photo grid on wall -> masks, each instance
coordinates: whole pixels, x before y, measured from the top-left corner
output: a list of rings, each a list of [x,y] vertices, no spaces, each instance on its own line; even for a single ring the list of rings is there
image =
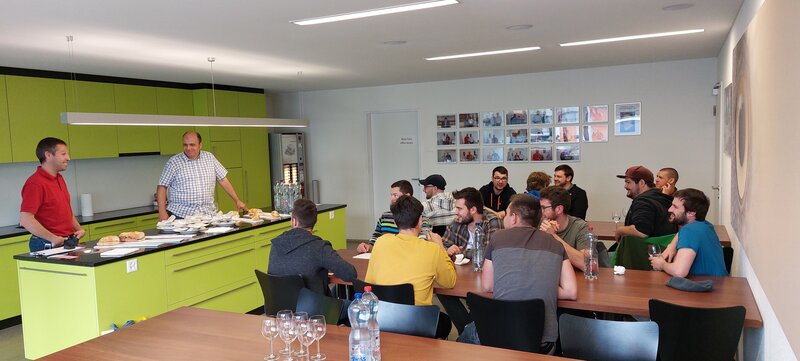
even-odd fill
[[[547,107],[463,113],[440,114],[436,116],[437,136],[437,163],[502,163],[577,162],[581,161],[581,143],[605,143],[609,141],[610,115],[614,117],[614,136],[641,135],[641,102],[635,102],[614,104],[614,113],[610,114],[610,105],[604,104],[577,106]]]

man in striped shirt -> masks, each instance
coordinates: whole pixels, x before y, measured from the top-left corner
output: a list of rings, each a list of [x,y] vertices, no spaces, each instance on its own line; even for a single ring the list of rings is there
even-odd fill
[[[376,227],[368,242],[363,242],[358,245],[356,249],[358,253],[363,253],[370,252],[376,241],[379,237],[385,234],[398,234],[399,230],[395,222],[393,214],[389,211],[385,211],[380,217],[377,222]],[[410,182],[406,180],[400,180],[395,182],[391,185],[390,198],[390,205],[394,205],[398,198],[404,195],[413,196],[413,188]],[[430,226],[426,217],[423,216],[423,222],[422,227],[423,233],[430,230]]]
[[[426,201],[422,202],[423,206],[423,216],[428,218],[433,232],[443,236],[447,226],[451,224],[455,216],[454,207],[454,198],[450,192],[444,192],[446,184],[445,178],[438,174],[433,174],[422,180],[420,180],[420,184],[424,186],[423,190],[426,195]]]

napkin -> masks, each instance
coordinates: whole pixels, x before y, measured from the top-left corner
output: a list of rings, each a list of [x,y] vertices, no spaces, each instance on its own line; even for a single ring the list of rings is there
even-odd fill
[[[692,292],[708,292],[712,290],[713,284],[713,280],[693,281],[685,278],[679,277],[672,277],[667,281],[666,285],[673,288],[680,290]]]
[[[623,266],[614,266],[613,271],[615,275],[623,275],[625,274],[626,268]]]

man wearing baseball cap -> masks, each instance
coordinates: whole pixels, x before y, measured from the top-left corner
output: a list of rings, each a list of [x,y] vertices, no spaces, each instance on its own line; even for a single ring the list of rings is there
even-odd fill
[[[455,216],[454,209],[454,198],[450,192],[445,192],[446,180],[439,174],[433,174],[424,179],[420,180],[420,184],[424,186],[423,190],[426,195],[426,201],[422,202],[423,206],[423,216],[427,217],[432,227],[433,232],[443,236],[447,226],[452,223]]]
[[[615,237],[619,242],[624,236],[624,242],[620,242],[617,252],[616,264],[635,269],[650,269],[646,243],[669,244],[669,238],[664,241],[658,237],[676,234],[676,226],[669,222],[669,214],[668,210],[671,205],[672,199],[655,186],[653,173],[643,165],[629,167],[623,175],[616,175],[624,180],[624,187],[627,192],[627,197],[634,199],[626,216],[624,226],[616,228]]]

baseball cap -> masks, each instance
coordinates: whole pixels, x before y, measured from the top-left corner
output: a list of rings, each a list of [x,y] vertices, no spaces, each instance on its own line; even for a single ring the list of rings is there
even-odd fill
[[[654,183],[654,175],[650,170],[643,166],[639,165],[640,166],[635,166],[629,167],[626,171],[624,175],[618,175],[615,177],[622,178],[629,178],[637,182],[640,180],[644,180],[648,184]]]
[[[431,185],[443,190],[445,189],[446,183],[445,179],[439,174],[432,174],[426,178],[419,181],[420,184],[424,186]]]

